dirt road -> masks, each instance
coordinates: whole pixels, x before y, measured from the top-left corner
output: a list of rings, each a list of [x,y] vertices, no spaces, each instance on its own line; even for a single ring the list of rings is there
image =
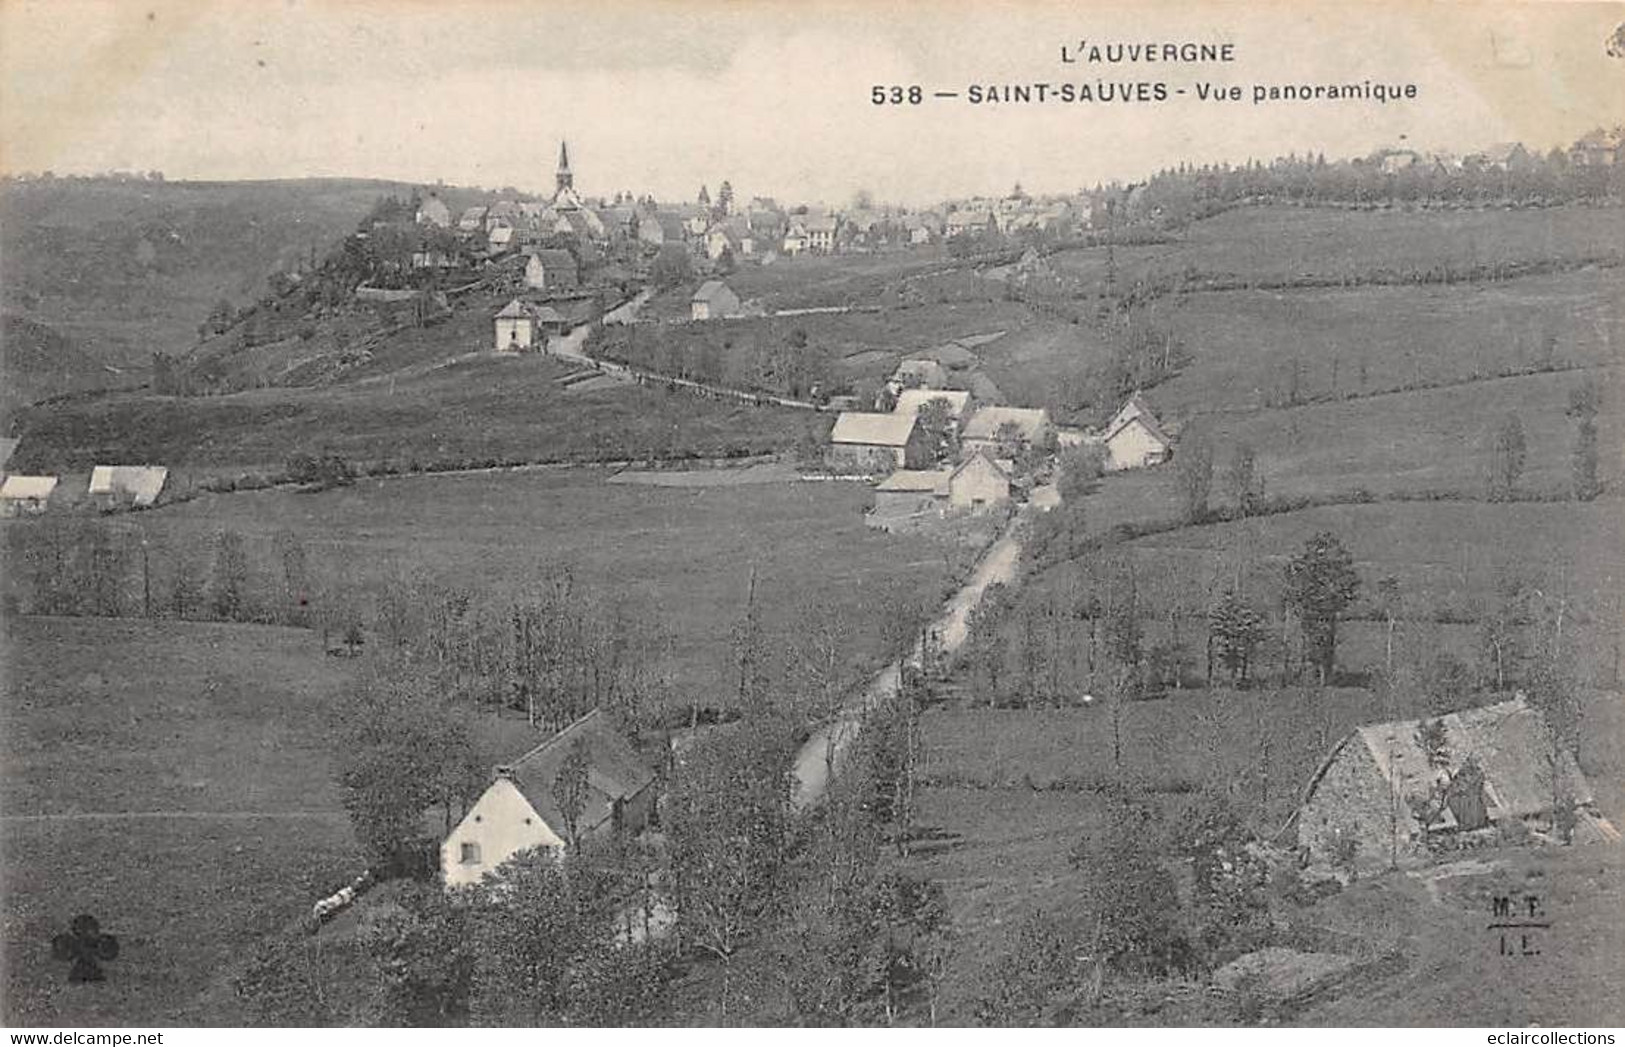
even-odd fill
[[[857,693],[832,722],[816,731],[798,751],[793,770],[792,805],[795,810],[804,810],[820,801],[826,788],[830,765],[839,763],[855,737],[865,711],[898,692],[904,663],[918,669],[923,653],[917,645],[907,655],[888,665],[861,691]],[[1008,523],[1003,533],[988,549],[965,585],[947,602],[932,627],[944,655],[951,655],[963,645],[968,635],[968,618],[991,584],[1009,584],[1015,577],[1020,551],[1020,538],[1031,509],[1023,505]]]

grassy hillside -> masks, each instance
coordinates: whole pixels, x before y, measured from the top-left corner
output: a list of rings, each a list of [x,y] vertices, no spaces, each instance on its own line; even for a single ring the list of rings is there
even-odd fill
[[[23,440],[14,460],[31,469],[75,469],[110,460],[163,463],[199,475],[279,469],[293,454],[331,451],[356,462],[389,461],[405,467],[435,463],[484,465],[497,462],[588,461],[651,456],[732,455],[783,450],[830,421],[816,414],[723,404],[657,389],[626,385],[579,392],[559,383],[571,369],[545,357],[483,358],[320,389],[275,388],[214,397],[176,398],[133,393],[24,411],[18,428]]]
[[[0,190],[0,309],[47,326],[98,364],[144,373],[153,351],[178,352],[196,341],[198,328],[215,302],[225,298],[238,306],[264,293],[264,281],[272,272],[292,268],[313,249],[323,254],[335,238],[350,231],[380,196],[410,194],[411,185],[360,179],[319,179],[252,182],[160,182],[99,179],[7,181]],[[38,384],[36,368],[45,362],[7,352],[7,383]]]

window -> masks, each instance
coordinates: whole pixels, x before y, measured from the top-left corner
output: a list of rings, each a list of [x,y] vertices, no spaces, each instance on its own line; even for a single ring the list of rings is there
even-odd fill
[[[462,864],[474,864],[479,862],[480,858],[479,844],[473,842],[462,842],[460,846],[460,860]]]

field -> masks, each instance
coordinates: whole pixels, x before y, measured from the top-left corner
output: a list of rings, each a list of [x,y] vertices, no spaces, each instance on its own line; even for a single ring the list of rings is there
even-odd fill
[[[276,470],[299,453],[337,453],[355,462],[490,464],[497,462],[585,461],[674,456],[732,456],[785,449],[830,420],[812,414],[717,403],[663,390],[626,386],[580,393],[565,390],[557,380],[575,369],[539,355],[505,358],[486,355],[398,377],[380,377],[318,389],[263,389],[223,396],[187,398],[125,395],[30,410],[24,416],[15,466],[37,470],[85,469],[106,461],[165,463],[183,485],[188,474]]]
[[[179,1024],[188,1002],[213,972],[358,872],[359,859],[333,778],[323,707],[345,678],[343,664],[323,657],[319,642],[306,631],[190,623],[11,618],[5,624],[4,834],[6,1023],[14,1025]],[[96,992],[66,986],[64,965],[49,959],[49,939],[79,911],[92,912],[122,943],[115,976]]]
[[[287,534],[301,541],[323,587],[337,585],[364,606],[383,584],[396,580],[452,584],[495,598],[521,593],[559,566],[570,568],[578,585],[612,603],[621,601],[637,620],[657,624],[672,642],[664,669],[673,677],[673,700],[713,702],[724,694],[730,629],[744,613],[752,567],[764,625],[775,637],[792,628],[800,610],[825,605],[842,608],[853,637],[853,664],[879,659],[889,600],[937,601],[951,565],[969,553],[928,542],[889,536],[866,527],[861,514],[869,494],[860,485],[783,483],[700,487],[606,484],[604,470],[561,470],[359,481],[354,487],[317,494],[273,491],[213,496],[130,517],[122,522],[163,552],[153,557],[154,589],[167,593],[175,551],[194,550],[206,559],[215,532],[227,528],[243,534],[255,574],[268,587],[279,570],[274,542]]]
[[[1155,274],[1175,274],[1189,269],[1207,275],[1232,275],[1244,278],[1275,279],[1309,276],[1336,278],[1384,270],[1401,274],[1446,263],[1462,267],[1499,262],[1572,261],[1617,254],[1625,235],[1625,212],[1618,208],[1566,207],[1550,209],[1406,212],[1401,210],[1367,211],[1263,206],[1236,208],[1191,225],[1178,244],[1114,249],[1120,282],[1127,283]],[[1104,278],[1106,252],[1102,247],[1064,251],[1055,257],[1057,267],[1093,284]]]

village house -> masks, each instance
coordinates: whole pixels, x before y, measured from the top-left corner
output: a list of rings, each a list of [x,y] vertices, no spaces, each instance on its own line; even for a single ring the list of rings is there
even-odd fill
[[[916,415],[929,403],[940,400],[948,404],[948,418],[957,426],[962,425],[970,409],[971,395],[968,391],[927,388],[904,389],[899,392],[893,409],[893,413]]]
[[[565,318],[551,307],[533,305],[515,298],[495,316],[494,349],[500,352],[518,352],[543,346],[547,334],[561,333],[566,325]]]
[[[983,406],[973,414],[961,433],[961,443],[968,453],[978,450],[986,450],[992,453],[1015,448],[1003,447],[1006,432],[1023,447],[1044,447],[1053,440],[1053,429],[1046,409],[993,406]]]
[[[991,212],[983,210],[962,210],[949,213],[945,222],[945,235],[950,239],[960,237],[980,235],[993,232],[997,227]]]
[[[928,464],[932,455],[929,436],[916,424],[916,415],[845,412],[838,416],[831,433],[827,461],[830,468],[837,473],[872,475],[889,473],[896,469],[919,469]]]
[[[1310,778],[1295,816],[1299,851],[1313,867],[1351,866],[1356,871],[1377,871],[1394,865],[1413,866],[1427,861],[1429,841],[1443,836],[1475,833],[1521,823],[1519,829],[1552,834],[1554,805],[1572,803],[1577,814],[1576,841],[1619,838],[1612,825],[1597,812],[1592,792],[1570,753],[1554,743],[1544,719],[1520,694],[1512,700],[1439,717],[1440,733],[1424,732],[1424,721],[1412,720],[1359,726],[1333,748]],[[1463,772],[1470,762],[1475,772]]]
[[[1011,501],[1012,478],[1006,468],[998,464],[983,451],[979,450],[972,453],[952,472],[949,482],[949,503],[953,508],[978,512],[1003,506]]]
[[[0,483],[0,517],[12,517],[38,514],[46,511],[50,498],[58,483],[57,476],[36,476],[9,474]]]
[[[1578,140],[1569,151],[1570,163],[1577,166],[1612,166],[1620,162],[1625,152],[1625,132],[1620,129],[1591,131]]]
[[[810,237],[804,221],[798,218],[791,221],[781,243],[781,249],[784,254],[792,257],[802,254],[809,249]]]
[[[908,354],[905,360],[932,360],[951,370],[963,370],[971,368],[980,362],[978,357],[963,345],[957,342],[950,342],[942,345]]]
[[[88,493],[94,502],[103,510],[124,507],[148,508],[154,505],[161,493],[167,478],[168,468],[153,466],[94,466],[88,486]]]
[[[426,248],[412,252],[411,263],[413,269],[443,269],[454,268],[457,263],[450,253],[443,250]]]
[[[902,227],[910,246],[919,246],[929,244],[940,238],[944,227],[941,217],[933,212],[920,212],[905,216],[902,220]]]
[[[541,848],[560,858],[574,840],[642,832],[654,816],[656,798],[655,777],[630,744],[597,709],[510,764],[496,768],[491,784],[442,843],[439,862],[446,889],[471,886],[521,852]],[[557,795],[557,787],[568,760],[578,751],[586,760],[586,791],[572,826],[567,803]]]
[[[1102,465],[1107,472],[1155,466],[1168,461],[1172,452],[1172,443],[1150,414],[1135,414],[1115,427],[1106,431],[1102,437],[1105,453]]]
[[[714,261],[719,259],[727,252],[736,258],[749,258],[755,254],[755,236],[743,221],[738,219],[731,219],[713,226],[705,233],[705,248],[707,256]]]
[[[415,216],[416,223],[431,225],[441,228],[449,228],[452,223],[451,213],[446,204],[436,194],[432,194],[420,204]]]
[[[510,225],[495,225],[490,229],[487,235],[488,248],[492,254],[500,254],[507,251],[514,245],[514,230]]]
[[[575,257],[567,250],[559,248],[533,250],[528,256],[524,271],[524,283],[527,288],[542,291],[568,291],[576,289],[579,284],[579,271]]]
[[[1124,403],[1108,422],[1100,437],[1105,453],[1102,466],[1107,472],[1154,466],[1167,461],[1172,454],[1172,442],[1140,392],[1135,391]]]
[[[691,298],[691,319],[697,322],[735,317],[741,315],[741,303],[737,296],[721,280],[709,280],[704,282]]]
[[[484,230],[485,219],[487,208],[483,206],[470,206],[461,215],[458,222],[458,229],[465,232],[479,232]]]
[[[809,215],[802,220],[801,225],[805,232],[807,250],[812,253],[821,254],[833,253],[836,249],[839,223],[835,217],[825,214]]]

